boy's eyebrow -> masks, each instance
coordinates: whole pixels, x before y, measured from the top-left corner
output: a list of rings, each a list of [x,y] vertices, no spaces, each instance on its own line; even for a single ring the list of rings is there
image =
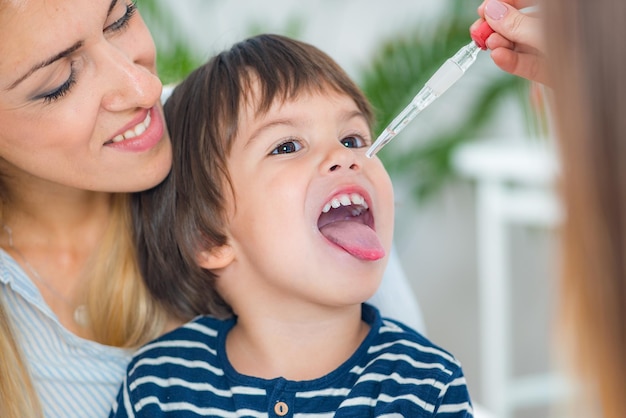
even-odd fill
[[[291,118],[283,118],[279,119],[273,120],[261,126],[257,129],[250,135],[246,144],[246,148],[250,144],[264,131],[268,129],[272,128],[276,126],[288,126],[295,127],[296,125]],[[346,121],[356,118],[363,119],[364,122],[368,123],[367,119],[363,113],[359,110],[355,110],[353,111],[349,111],[342,115],[342,119]]]
[[[295,125],[290,118],[283,118],[279,119],[273,120],[261,126],[252,133],[249,137],[247,142],[245,146],[247,146],[250,144],[264,131],[277,126],[295,126]]]
[[[348,120],[355,118],[361,118],[365,120],[367,123],[367,119],[365,115],[362,111],[358,110],[354,110],[346,113],[345,119]]]
[[[66,57],[70,55],[77,50],[83,46],[84,42],[82,41],[78,41],[68,48],[41,62],[33,66],[24,74],[8,86],[7,91],[13,89],[27,78],[37,71],[50,65],[57,61]],[[107,17],[109,16],[117,4],[118,0],[112,0],[107,11]]]

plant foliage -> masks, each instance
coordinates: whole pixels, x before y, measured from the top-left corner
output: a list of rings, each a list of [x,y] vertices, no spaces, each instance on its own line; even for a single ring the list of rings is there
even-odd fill
[[[137,3],[140,11],[152,33],[157,47],[157,71],[163,83],[166,84],[176,83],[180,81],[194,69],[200,65],[201,61],[194,52],[180,26],[173,22],[172,16],[167,12],[158,0],[142,0]]]

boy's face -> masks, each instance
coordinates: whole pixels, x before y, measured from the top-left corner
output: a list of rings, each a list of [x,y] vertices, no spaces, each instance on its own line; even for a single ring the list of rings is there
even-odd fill
[[[283,103],[275,102],[268,113],[257,115],[253,106],[248,106],[241,114],[238,134],[234,141],[228,163],[235,199],[228,202],[230,245],[234,248],[235,261],[219,275],[218,288],[237,312],[238,306],[261,301],[272,306],[295,302],[338,307],[363,302],[374,293],[382,277],[392,239],[394,210],[392,185],[389,176],[378,158],[367,159],[365,153],[372,140],[366,120],[350,97],[328,90],[324,93],[303,94],[294,100]]]

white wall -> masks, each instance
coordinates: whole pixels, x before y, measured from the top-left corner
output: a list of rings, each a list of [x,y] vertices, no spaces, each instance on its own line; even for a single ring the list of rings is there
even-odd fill
[[[236,1],[214,0],[185,0],[181,1],[159,0],[170,9],[175,18],[181,21],[186,31],[190,34],[199,52],[209,54],[227,47],[249,35],[251,28],[260,27],[266,32],[284,33],[288,28],[289,22],[299,21],[302,31],[300,39],[314,44],[328,53],[353,76],[357,74],[356,70],[360,64],[367,60],[370,52],[383,38],[405,28],[411,28],[423,19],[432,19],[438,15],[447,1],[443,0],[432,1],[408,0],[373,1],[363,0],[322,0],[302,1],[278,0],[264,1],[244,0]]]

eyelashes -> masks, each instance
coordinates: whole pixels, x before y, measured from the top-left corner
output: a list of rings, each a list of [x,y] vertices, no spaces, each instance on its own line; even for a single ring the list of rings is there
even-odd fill
[[[282,142],[271,151],[269,155],[290,154],[300,151],[304,147],[303,143],[296,139],[291,139],[291,138]],[[358,134],[351,134],[343,137],[338,141],[347,148],[355,148],[353,149],[363,148],[369,145],[369,142],[362,136]]]
[[[43,100],[44,104],[50,104],[63,97],[69,92],[76,82],[77,73],[72,61],[70,74],[67,80],[63,84],[53,91],[40,96],[39,99]],[[121,31],[128,27],[130,20],[137,11],[136,0],[134,0],[127,4],[125,13],[120,18],[104,29],[104,33],[113,33]]]
[[[133,16],[137,11],[136,0],[134,0],[127,4],[125,14],[119,19],[107,27],[105,28],[105,32],[116,32],[121,30],[127,27],[130,21]]]
[[[52,92],[45,94],[42,98],[45,104],[51,103],[59,99],[64,96],[69,92],[71,88],[76,82],[76,72],[72,63],[70,74],[68,78],[62,85]]]

